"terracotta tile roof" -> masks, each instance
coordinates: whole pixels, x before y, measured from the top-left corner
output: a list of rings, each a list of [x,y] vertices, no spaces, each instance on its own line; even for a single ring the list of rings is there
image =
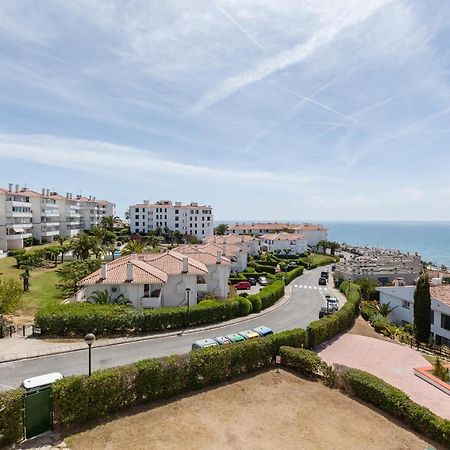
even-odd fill
[[[228,243],[232,244],[247,243],[252,242],[256,240],[253,236],[243,235],[219,235],[217,236],[210,236],[203,239],[204,243],[214,243],[221,244]]]
[[[217,255],[217,252],[220,251],[227,257],[235,257],[243,250],[239,246],[232,244],[221,244],[210,243],[206,244],[200,244],[200,248],[204,251],[213,255]]]
[[[280,233],[276,233],[266,234],[261,236],[261,239],[271,240],[274,241],[280,241],[305,240],[306,238],[303,234],[291,233],[282,232]]]
[[[430,289],[430,293],[431,297],[445,304],[450,306],[450,285],[439,285],[435,286],[431,286]]]
[[[130,255],[121,257],[107,264],[107,275],[106,279],[101,279],[101,269],[97,270],[80,281],[79,285],[110,284],[121,284],[125,283],[138,284],[157,284],[166,283],[169,275],[178,275],[182,273],[184,255],[172,251],[167,253]],[[204,264],[188,256],[188,275],[202,275],[209,272]],[[127,281],[127,266],[128,262],[133,263],[133,279],[131,282]]]
[[[207,266],[217,264],[217,255],[214,255],[203,250],[199,246],[191,245],[185,245],[177,247],[176,251],[182,254],[186,255],[201,262]],[[226,265],[230,264],[230,260],[222,256],[221,259],[221,264]]]
[[[281,231],[284,229],[294,230],[315,231],[326,231],[327,229],[321,225],[307,224],[299,224],[279,223],[276,222],[272,223],[261,223],[243,224],[239,224],[233,225],[228,228],[229,231],[238,230],[249,230],[247,231],[256,230],[266,230]]]

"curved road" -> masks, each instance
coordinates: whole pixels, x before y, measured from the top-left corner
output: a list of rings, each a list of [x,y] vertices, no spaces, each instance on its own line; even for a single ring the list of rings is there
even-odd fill
[[[176,353],[180,354],[190,351],[192,342],[204,338],[230,334],[261,325],[270,326],[275,332],[299,327],[304,328],[312,321],[316,320],[321,306],[325,305],[324,295],[327,290],[317,284],[320,273],[326,267],[321,267],[306,272],[290,284],[291,296],[289,301],[281,307],[261,317],[252,317],[245,321],[239,323],[218,325],[214,329],[199,331],[190,331],[181,335],[170,336],[95,348],[95,343],[92,349],[92,370],[96,370],[130,363],[146,358],[163,356]],[[24,379],[50,372],[61,372],[64,376],[87,373],[88,354],[87,350],[40,357],[25,360],[0,363],[0,390],[20,386]]]

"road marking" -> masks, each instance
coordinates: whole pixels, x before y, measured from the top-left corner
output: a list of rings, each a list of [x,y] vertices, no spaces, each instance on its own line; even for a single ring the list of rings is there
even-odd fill
[[[313,289],[317,290],[317,287],[315,286],[314,285]]]
[[[294,285],[294,288],[300,287],[302,286]]]

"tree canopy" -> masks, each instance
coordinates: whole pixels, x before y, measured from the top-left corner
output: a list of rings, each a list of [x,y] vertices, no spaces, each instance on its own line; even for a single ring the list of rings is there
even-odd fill
[[[428,342],[431,330],[431,305],[430,286],[428,277],[426,275],[422,275],[418,280],[414,294],[414,326],[416,339],[422,342]]]

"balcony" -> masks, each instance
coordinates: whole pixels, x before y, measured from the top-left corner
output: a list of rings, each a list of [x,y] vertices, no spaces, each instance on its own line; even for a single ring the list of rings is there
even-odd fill
[[[8,217],[19,218],[19,217],[26,218],[32,218],[33,215],[31,211],[19,211],[7,210],[6,216]]]
[[[32,236],[32,234],[28,232],[20,225],[16,226],[9,226],[6,231],[7,239],[8,240],[24,239]]]
[[[44,218],[59,217],[59,210],[52,208],[54,209],[41,209],[41,216]]]
[[[23,200],[7,200],[6,202],[6,206],[9,207],[24,207],[31,208],[31,202]]]
[[[58,236],[60,234],[59,230],[42,230],[41,234],[43,237]]]

